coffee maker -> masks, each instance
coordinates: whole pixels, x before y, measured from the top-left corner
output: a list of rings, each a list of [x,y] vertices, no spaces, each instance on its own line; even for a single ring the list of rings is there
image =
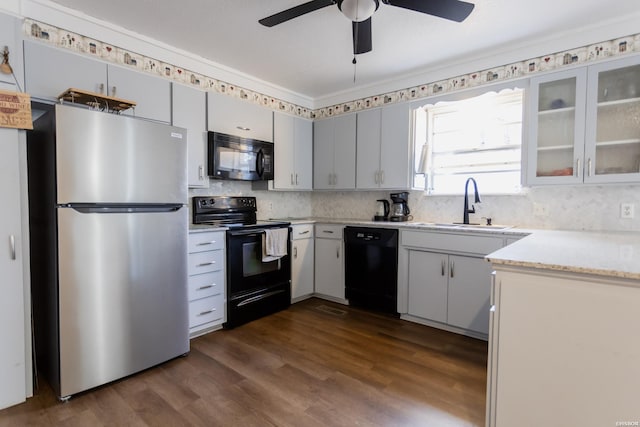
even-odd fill
[[[408,205],[409,192],[400,192],[398,193],[391,193],[390,196],[392,203],[390,211],[389,220],[396,222],[408,221],[412,219]]]

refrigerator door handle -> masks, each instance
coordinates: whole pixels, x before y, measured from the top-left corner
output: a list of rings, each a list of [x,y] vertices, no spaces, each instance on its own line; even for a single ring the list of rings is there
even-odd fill
[[[70,208],[80,213],[87,214],[105,214],[128,213],[141,213],[164,212],[174,212],[179,210],[185,206],[181,204],[125,204],[127,205],[117,204],[64,204],[57,207]]]

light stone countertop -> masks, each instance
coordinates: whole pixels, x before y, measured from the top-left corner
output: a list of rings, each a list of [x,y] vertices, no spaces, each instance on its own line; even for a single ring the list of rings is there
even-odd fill
[[[190,223],[189,226],[189,233],[205,232],[216,231],[225,231],[229,229],[226,227],[216,226],[209,224],[194,224]]]
[[[505,247],[486,256],[487,260],[495,265],[505,265],[538,269],[561,271],[627,279],[640,280],[640,232],[606,232],[545,230],[525,229],[514,227],[507,228],[475,227],[451,227],[421,222],[382,222],[359,219],[310,217],[312,218],[275,218],[271,220],[285,221],[295,224],[304,224],[315,223],[386,228],[392,228],[466,234],[484,234],[525,237]],[[201,231],[226,230],[224,227],[214,227],[206,225],[198,226],[190,224],[190,232]]]
[[[402,222],[384,221],[375,221],[363,219],[343,218],[325,218],[321,217],[299,218],[273,218],[268,220],[286,221],[292,224],[306,224],[310,223],[329,224],[339,224],[349,226],[357,226],[381,228],[389,228],[419,230],[444,232],[465,233],[475,233],[512,236],[526,236],[533,231],[510,226],[505,228],[500,227],[480,226],[475,227],[461,226],[457,225],[447,226],[438,225],[434,223],[411,221]]]
[[[602,232],[535,230],[529,236],[487,255],[486,259],[495,265],[504,265],[549,270],[561,271],[627,279],[640,280],[640,232]]]

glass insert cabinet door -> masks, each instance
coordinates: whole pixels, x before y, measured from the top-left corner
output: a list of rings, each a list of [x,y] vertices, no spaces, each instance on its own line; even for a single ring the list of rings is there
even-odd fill
[[[549,74],[531,79],[530,94],[528,99],[529,137],[529,155],[528,182],[542,184],[582,182],[583,178],[584,135],[585,129],[586,80],[587,76],[586,69],[575,69],[567,71]]]
[[[640,57],[631,57],[615,61],[593,65],[589,69],[588,79],[589,83],[587,101],[585,156],[587,162],[585,166],[585,182],[627,182],[640,180]]]

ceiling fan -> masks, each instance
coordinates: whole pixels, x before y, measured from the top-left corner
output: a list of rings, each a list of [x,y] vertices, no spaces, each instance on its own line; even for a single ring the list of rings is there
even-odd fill
[[[371,25],[371,17],[381,4],[379,0],[312,0],[259,20],[258,22],[264,26],[271,27],[322,8],[335,4],[346,17],[352,21],[353,47],[354,55],[365,53],[372,50]],[[419,12],[458,22],[462,21],[467,18],[474,8],[474,4],[459,0],[381,0],[385,4]]]

